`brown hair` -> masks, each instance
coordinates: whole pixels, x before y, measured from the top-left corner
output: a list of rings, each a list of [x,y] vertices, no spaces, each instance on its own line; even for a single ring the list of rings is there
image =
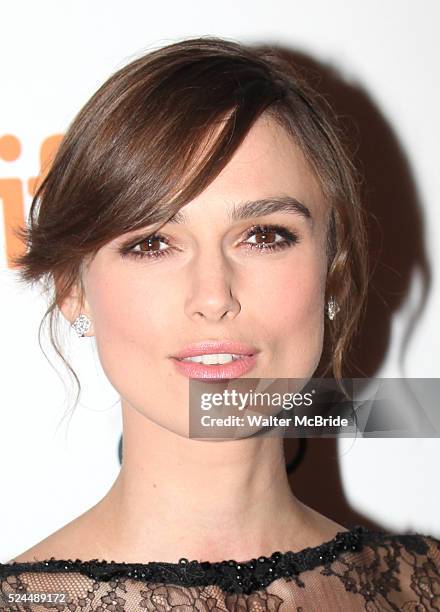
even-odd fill
[[[106,81],[81,110],[68,129],[48,174],[38,189],[31,206],[28,227],[18,233],[28,246],[27,252],[16,260],[22,281],[33,283],[44,279],[46,289],[55,288],[50,305],[40,325],[39,339],[43,323],[49,317],[51,342],[75,378],[80,392],[80,381],[62,354],[57,337],[55,322],[62,302],[75,286],[82,290],[80,281],[82,264],[109,241],[123,233],[151,225],[159,227],[208,186],[228,162],[258,117],[264,112],[284,127],[301,149],[316,176],[330,207],[327,245],[328,267],[326,297],[334,296],[341,310],[334,320],[326,322],[324,350],[316,375],[331,375],[340,380],[351,339],[359,324],[365,301],[367,281],[366,237],[356,172],[349,158],[341,131],[327,103],[317,95],[276,50],[249,46],[214,37],[202,37],[172,44],[144,55],[118,71]]]

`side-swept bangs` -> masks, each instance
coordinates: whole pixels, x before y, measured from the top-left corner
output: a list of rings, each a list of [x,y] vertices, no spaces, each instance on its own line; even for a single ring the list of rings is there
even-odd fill
[[[359,318],[366,291],[366,241],[355,171],[346,152],[335,119],[318,97],[277,52],[210,37],[182,41],[144,55],[118,71],[107,80],[81,110],[68,129],[49,171],[32,201],[28,227],[19,232],[28,248],[16,261],[23,281],[33,283],[41,280],[55,289],[52,302],[45,316],[50,318],[51,338],[57,352],[64,359],[57,344],[54,321],[60,304],[80,280],[82,265],[109,241],[125,233],[149,226],[155,231],[210,184],[230,160],[258,117],[265,113],[285,128],[302,151],[318,179],[329,206],[328,247],[328,292],[337,299],[342,311],[327,332],[330,351],[325,371],[331,369],[338,378],[342,376],[342,359]]]

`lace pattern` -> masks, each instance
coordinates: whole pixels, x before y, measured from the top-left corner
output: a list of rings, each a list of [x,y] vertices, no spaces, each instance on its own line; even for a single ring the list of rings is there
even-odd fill
[[[94,559],[88,561],[51,559],[27,563],[0,564],[1,611],[16,612],[54,609],[64,612],[96,611],[131,612],[141,610],[186,612],[190,610],[207,611],[273,612],[321,610],[349,610],[421,612],[425,610],[440,610],[440,540],[417,534],[392,535],[357,525],[346,532],[340,532],[333,539],[318,546],[295,552],[275,552],[269,557],[262,556],[245,562],[230,560],[218,562],[202,562],[181,558],[178,563],[152,562],[145,564],[108,562]],[[39,591],[57,591],[67,591],[67,601],[55,603],[7,602],[7,595]]]

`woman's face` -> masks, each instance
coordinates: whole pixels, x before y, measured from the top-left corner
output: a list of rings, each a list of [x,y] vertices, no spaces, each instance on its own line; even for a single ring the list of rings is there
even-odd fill
[[[166,224],[157,232],[161,237],[148,244],[145,238],[152,232],[133,232],[119,237],[101,248],[83,274],[86,302],[82,310],[91,318],[101,363],[110,381],[125,403],[160,425],[177,432],[187,430],[188,378],[177,370],[172,357],[191,343],[207,340],[236,340],[258,348],[255,367],[245,375],[250,378],[308,378],[313,375],[321,356],[324,330],[324,298],[327,264],[325,251],[328,209],[318,184],[299,150],[284,130],[263,115],[254,125],[230,162],[205,191],[181,209],[186,222]],[[287,197],[296,200],[309,210],[311,216],[288,210],[233,220],[228,216],[245,202],[265,200],[272,202]],[[119,249],[126,243],[140,243],[132,249],[133,253],[122,256]],[[282,227],[268,232],[250,231],[257,225]],[[281,248],[269,249],[274,243]],[[257,246],[266,243],[265,250]]]

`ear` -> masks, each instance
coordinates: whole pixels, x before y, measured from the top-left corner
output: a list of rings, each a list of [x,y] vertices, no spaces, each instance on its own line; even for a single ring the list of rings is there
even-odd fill
[[[87,316],[91,322],[89,330],[83,335],[88,336],[94,336],[93,325],[93,319],[91,314],[91,310],[87,301],[82,283],[78,283],[69,288],[63,287],[61,281],[56,281],[55,283],[57,298],[57,305],[62,314],[67,321],[71,325],[79,315],[83,314]]]

